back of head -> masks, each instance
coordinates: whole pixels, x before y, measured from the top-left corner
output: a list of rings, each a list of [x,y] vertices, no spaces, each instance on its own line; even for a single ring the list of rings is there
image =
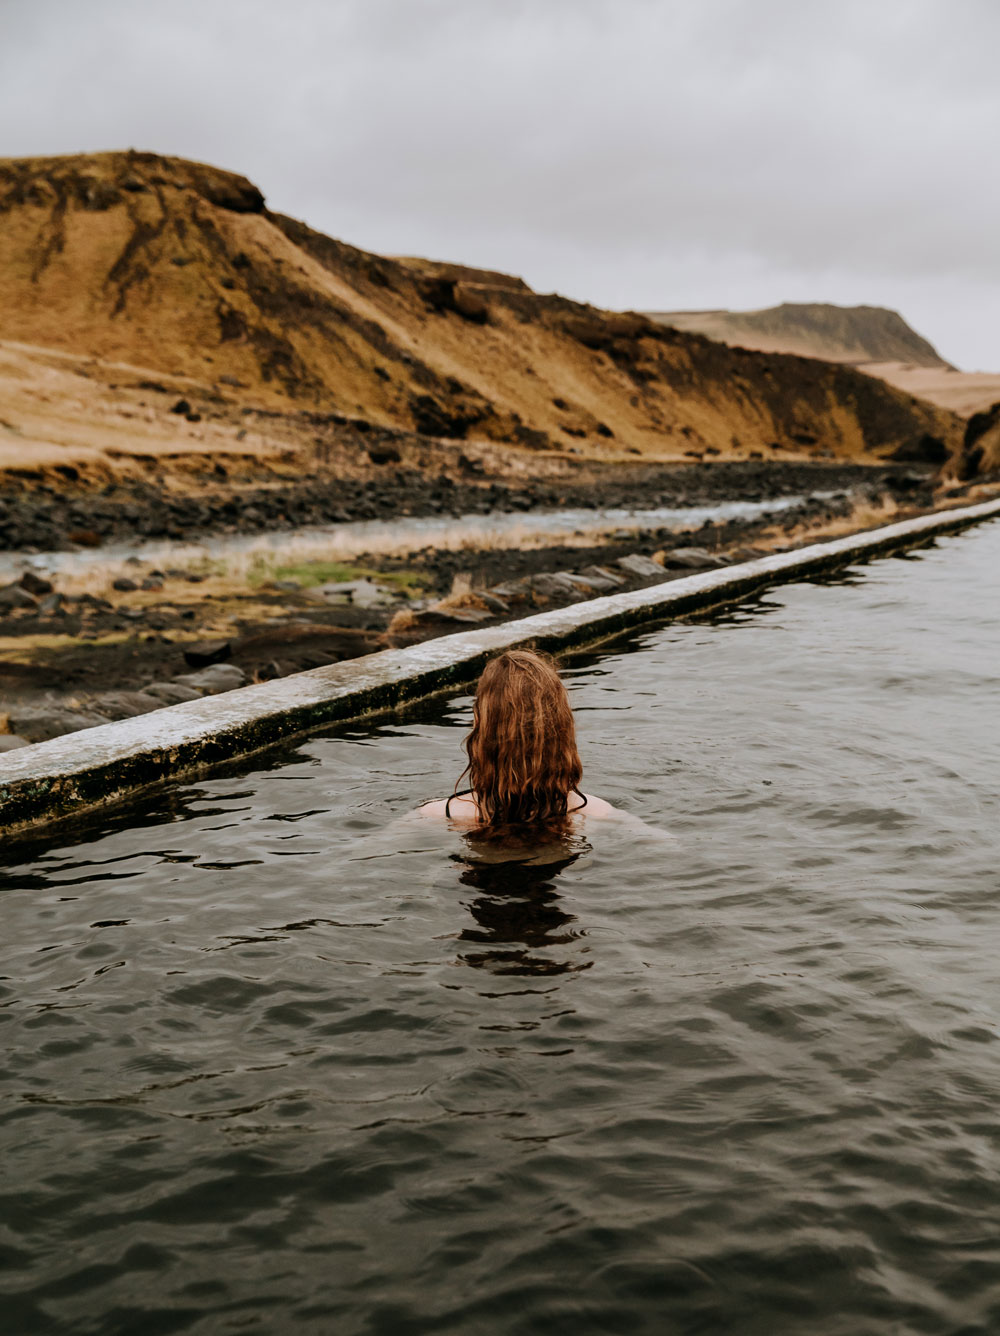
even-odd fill
[[[465,743],[469,758],[468,773],[479,807],[482,830],[526,823],[556,823],[567,814],[569,794],[577,789],[582,773],[569,699],[553,661],[531,650],[512,650],[492,659],[482,674],[476,691],[473,727]]]

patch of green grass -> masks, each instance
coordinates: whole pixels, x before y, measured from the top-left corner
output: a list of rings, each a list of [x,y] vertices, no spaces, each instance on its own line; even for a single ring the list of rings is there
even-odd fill
[[[424,577],[418,572],[406,570],[383,571],[342,562],[318,561],[287,565],[270,568],[258,567],[250,573],[251,584],[258,585],[268,580],[294,580],[307,588],[329,583],[351,581],[365,578],[395,589],[412,596],[424,587]]]
[[[206,578],[217,577],[225,577],[228,573],[228,566],[225,560],[220,558],[212,558],[205,556],[186,563],[184,569]]]

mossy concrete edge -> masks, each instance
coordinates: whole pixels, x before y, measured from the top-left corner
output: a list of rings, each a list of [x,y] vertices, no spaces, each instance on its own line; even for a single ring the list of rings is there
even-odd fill
[[[413,701],[472,682],[492,654],[530,643],[551,653],[600,642],[647,622],[704,610],[735,601],[766,587],[911,547],[1000,514],[1000,499],[929,515],[726,568],[708,571],[645,589],[606,596],[493,627],[445,636],[400,650],[388,650],[75,733],[0,756],[0,831],[11,835],[122,802],[164,782],[193,775],[320,726],[387,712]]]

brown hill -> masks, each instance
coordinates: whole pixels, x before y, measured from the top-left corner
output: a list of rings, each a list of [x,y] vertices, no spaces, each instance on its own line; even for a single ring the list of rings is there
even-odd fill
[[[699,333],[726,343],[772,352],[784,352],[850,364],[898,362],[925,367],[948,368],[933,346],[914,331],[896,311],[872,306],[842,307],[825,303],[784,303],[776,307],[744,312],[721,310],[690,312],[649,312],[651,319],[674,328]]]
[[[890,362],[866,364],[858,369],[884,380],[907,393],[929,401],[963,416],[969,416],[984,410],[1000,399],[1000,373],[964,372],[949,366],[927,367],[906,363]]]
[[[502,443],[507,452],[569,452],[586,457],[679,459],[705,453],[736,458],[782,450],[805,457],[878,458],[930,434],[957,451],[961,433],[957,418],[843,365],[734,348],[630,314],[611,313],[530,290],[521,280],[487,270],[365,253],[267,209],[260,191],[246,179],[208,166],[146,153],[127,152],[0,162],[0,375],[6,404],[0,464],[92,458],[94,452],[170,456],[227,449],[267,455],[279,427],[249,434],[231,419],[249,406],[287,428],[279,448],[312,460],[318,414],[440,438]],[[209,410],[177,416],[126,393],[152,385],[221,406],[214,423]]]
[[[701,334],[729,345],[771,352],[784,352],[852,365],[908,393],[965,416],[985,408],[1000,397],[1000,374],[961,372],[945,361],[928,341],[914,331],[896,311],[870,306],[844,307],[822,303],[784,303],[776,307],[744,312],[724,310],[649,312],[650,318],[670,328]]]

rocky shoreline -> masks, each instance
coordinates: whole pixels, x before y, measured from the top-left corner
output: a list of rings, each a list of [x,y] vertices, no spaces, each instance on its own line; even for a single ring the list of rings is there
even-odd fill
[[[535,548],[425,549],[404,555],[361,557],[335,579],[322,578],[326,563],[307,563],[300,578],[273,578],[253,586],[188,569],[158,569],[136,557],[102,593],[76,591],[28,570],[0,591],[4,649],[0,653],[0,751],[206,694],[441,635],[468,625],[501,621],[608,592],[637,588],[799,544],[825,526],[862,527],[859,507],[919,510],[932,502],[925,480],[918,475],[871,479],[863,487],[750,518],[711,523],[682,534],[664,528],[613,536],[584,547],[557,543]]]
[[[598,469],[583,463],[565,477],[503,482],[476,476],[482,465],[459,455],[459,464],[470,476],[457,478],[444,471],[431,475],[399,468],[370,479],[336,477],[320,472],[307,481],[214,485],[208,480],[195,491],[179,492],[146,482],[111,483],[95,490],[68,478],[60,483],[6,475],[0,490],[0,551],[63,550],[140,539],[199,539],[216,534],[248,534],[359,520],[529,511],[533,509],[691,506],[728,500],[759,501],[818,491],[838,491],[911,477],[919,487],[927,480],[907,467],[797,462],[724,461],[681,465],[609,465]]]

